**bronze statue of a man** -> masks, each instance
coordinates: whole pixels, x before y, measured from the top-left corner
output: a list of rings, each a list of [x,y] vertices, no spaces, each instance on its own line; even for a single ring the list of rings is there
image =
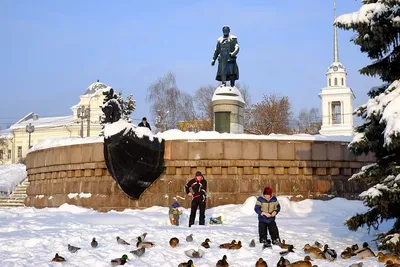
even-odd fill
[[[229,80],[232,87],[235,85],[235,81],[239,79],[239,69],[236,61],[239,48],[237,37],[230,34],[230,27],[226,25],[222,29],[224,35],[218,38],[213,58],[211,65],[214,66],[217,58],[218,58],[218,69],[216,77],[216,81],[221,81],[224,86],[226,85],[226,81]]]

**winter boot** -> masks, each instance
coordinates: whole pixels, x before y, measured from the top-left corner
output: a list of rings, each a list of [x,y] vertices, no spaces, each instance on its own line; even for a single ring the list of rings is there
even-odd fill
[[[272,248],[271,241],[272,240],[267,239],[263,246],[263,249],[268,248]]]
[[[281,246],[282,245],[280,239],[278,238],[279,239],[274,239],[272,242],[273,245]]]

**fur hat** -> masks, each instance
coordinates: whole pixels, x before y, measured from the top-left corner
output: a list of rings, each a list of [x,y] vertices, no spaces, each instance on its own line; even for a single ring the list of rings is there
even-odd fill
[[[273,190],[272,189],[271,187],[265,187],[263,193],[263,195],[272,195]]]

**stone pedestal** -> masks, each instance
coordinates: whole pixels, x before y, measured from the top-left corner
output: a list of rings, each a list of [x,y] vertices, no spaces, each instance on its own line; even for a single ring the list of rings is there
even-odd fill
[[[217,87],[215,91],[212,99],[214,116],[214,130],[221,133],[225,132],[229,133],[240,134],[244,132],[243,123],[243,117],[244,107],[245,103],[240,92],[236,87],[226,86],[220,85],[222,86]]]

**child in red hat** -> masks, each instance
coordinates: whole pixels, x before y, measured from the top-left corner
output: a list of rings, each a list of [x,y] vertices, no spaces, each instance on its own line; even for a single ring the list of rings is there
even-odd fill
[[[277,226],[275,220],[276,215],[280,212],[280,205],[276,197],[271,195],[274,193],[271,187],[266,187],[263,191],[263,195],[258,197],[254,210],[258,214],[259,226],[259,237],[260,243],[264,243],[264,247],[271,247],[271,241],[267,237],[268,231],[270,235],[272,240],[272,244],[281,246],[279,235],[279,231]]]

